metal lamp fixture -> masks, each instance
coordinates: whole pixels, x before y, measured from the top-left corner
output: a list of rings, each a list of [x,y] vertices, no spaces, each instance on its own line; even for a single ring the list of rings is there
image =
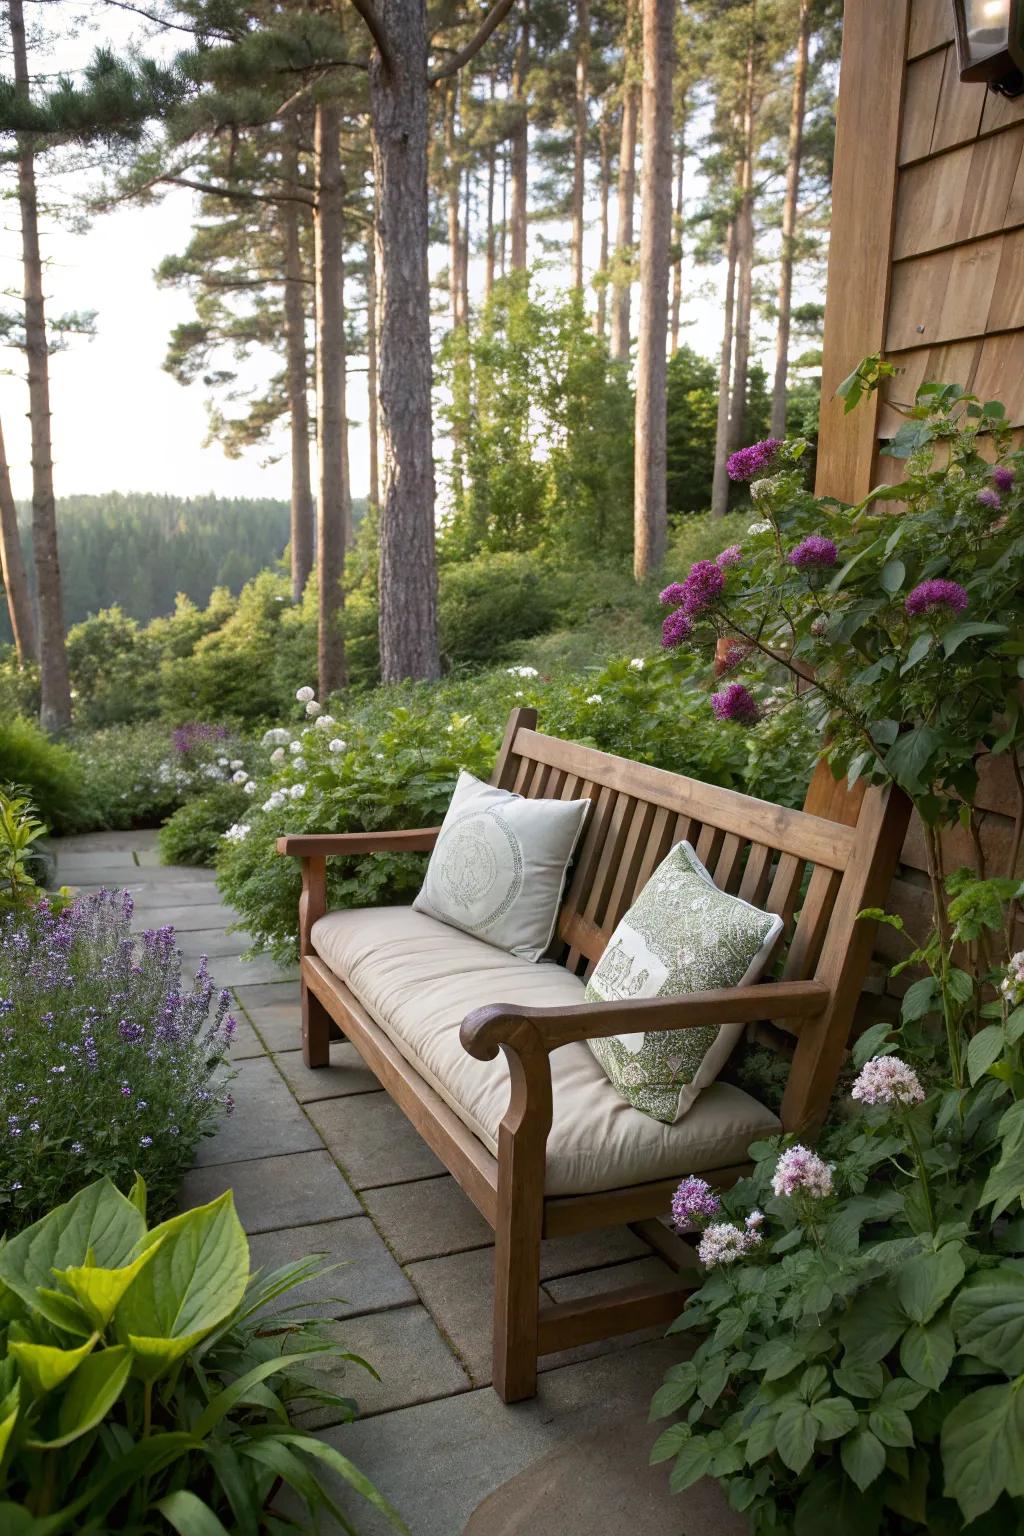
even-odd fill
[[[967,82],[987,82],[989,89],[1014,98],[1024,92],[1024,0],[953,0],[957,52],[960,80]]]

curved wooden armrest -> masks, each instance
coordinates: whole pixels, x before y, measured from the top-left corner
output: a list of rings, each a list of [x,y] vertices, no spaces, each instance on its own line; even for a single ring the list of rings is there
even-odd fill
[[[816,981],[768,983],[744,987],[715,989],[681,996],[592,1003],[546,1008],[496,1004],[479,1008],[465,1018],[459,1034],[464,1049],[480,1059],[493,1059],[502,1043],[516,1050],[525,1037],[536,1037],[550,1051],[570,1042],[632,1032],[692,1028],[775,1019],[795,1020],[820,1016],[831,998],[831,989]]]
[[[422,828],[418,829],[370,831],[336,834],[308,834],[284,835],[277,840],[276,848],[279,854],[302,858],[312,858],[332,856],[357,856],[377,852],[416,852],[433,850],[441,828]]]

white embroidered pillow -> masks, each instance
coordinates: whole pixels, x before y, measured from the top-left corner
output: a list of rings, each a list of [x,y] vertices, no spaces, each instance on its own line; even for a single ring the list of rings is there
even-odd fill
[[[616,928],[587,985],[585,997],[592,1001],[671,996],[756,982],[762,972],[782,926],[782,919],[718,889],[688,842],[681,842],[667,855]],[[618,1092],[640,1111],[669,1124],[679,1119],[722,1068],[745,1027],[737,1025],[632,1033],[588,1041],[591,1050]]]
[[[589,800],[564,801],[528,798],[488,785],[464,770],[460,775],[421,888],[412,907],[532,962],[541,959],[551,942],[569,865],[586,816]]]

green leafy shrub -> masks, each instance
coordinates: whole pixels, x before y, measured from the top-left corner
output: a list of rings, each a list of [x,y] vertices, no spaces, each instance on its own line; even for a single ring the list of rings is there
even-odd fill
[[[55,832],[74,830],[85,810],[78,763],[67,744],[50,740],[34,722],[18,715],[0,719],[0,786],[17,787],[27,793],[43,821]]]
[[[265,769],[254,771],[258,788],[242,819],[225,834],[217,863],[220,887],[261,947],[282,958],[294,956],[299,875],[294,861],[276,856],[276,838],[283,832],[341,831],[439,824],[461,767],[484,777],[491,771],[510,708],[535,705],[544,730],[714,782],[748,788],[767,797],[801,800],[817,744],[802,710],[789,719],[781,706],[748,739],[707,717],[702,694],[686,679],[674,657],[656,656],[615,662],[590,674],[545,679],[528,662],[438,685],[407,685],[330,703],[336,713],[273,729],[264,737]],[[328,863],[328,900],[334,908],[408,900],[421,882],[425,860],[422,855],[375,855],[358,861],[332,860]]]
[[[352,1530],[318,1479],[322,1470],[336,1473],[388,1518],[396,1530],[407,1530],[396,1513],[344,1455],[294,1424],[296,1406],[329,1406],[342,1422],[355,1417],[355,1403],[327,1389],[321,1368],[343,1361],[371,1369],[313,1324],[268,1308],[317,1275],[317,1262],[306,1259],[266,1274],[250,1274],[248,1244],[229,1193],[147,1230],[145,1184],[137,1178],[127,1198],[106,1179],[93,1183],[0,1249],[0,1526],[15,1536],[54,1536],[69,1531],[140,1536],[169,1527],[182,1533],[249,1531],[255,1536],[296,1527],[272,1506],[281,1484],[298,1499],[310,1530],[323,1510]]]
[[[224,833],[230,826],[242,819],[250,803],[244,787],[229,782],[215,787],[180,806],[161,827],[159,837],[160,856],[165,864],[213,866]]]
[[[0,1017],[4,1041],[0,1059],[0,1102],[5,1108],[4,1154],[0,1172],[0,1211],[9,1230],[28,1223],[102,1173],[125,1188],[136,1168],[148,1179],[161,1212],[168,1208],[200,1138],[212,1131],[217,1114],[230,1099],[214,1079],[234,1027],[226,991],[216,996],[204,960],[191,985],[184,985],[172,929],[161,929],[131,938],[132,901],[128,893],[103,892],[78,899],[59,913],[44,905],[0,917]]]
[[[0,721],[16,715],[31,717],[38,715],[40,702],[38,665],[30,663],[23,667],[18,666],[15,648],[11,645],[0,645]]]
[[[9,795],[0,789],[0,912],[23,911],[35,906],[44,896],[41,883],[50,872],[50,862],[43,854],[40,841],[46,829],[36,816],[30,800],[24,795]],[[65,890],[50,897],[50,905],[59,908],[65,904]]]
[[[157,825],[191,799],[245,771],[245,764],[252,756],[252,748],[225,727],[192,722],[173,731],[159,722],[145,722],[112,727],[75,737],[73,744],[81,795],[72,830],[116,829]]]
[[[545,565],[536,556],[508,552],[479,556],[473,560],[442,567],[439,583],[439,633],[442,652],[449,664],[486,665],[505,658],[514,642],[528,638],[551,628],[572,597],[571,573]]]
[[[152,682],[160,660],[159,648],[152,630],[142,628],[117,606],[104,610],[73,626],[67,634],[67,652],[76,725],[92,728],[155,716],[159,710],[159,698]]]

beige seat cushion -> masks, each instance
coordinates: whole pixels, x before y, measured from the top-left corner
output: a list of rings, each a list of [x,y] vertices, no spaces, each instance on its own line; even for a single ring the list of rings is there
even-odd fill
[[[359,1000],[396,1047],[491,1151],[496,1154],[498,1129],[509,1102],[509,1075],[503,1053],[491,1062],[478,1061],[463,1048],[458,1035],[463,1018],[487,1003],[558,1006],[583,1003],[584,983],[561,966],[522,960],[406,906],[334,912],[318,920],[311,931],[314,949]],[[729,1083],[713,1082],[679,1121],[668,1125],[641,1113],[621,1098],[584,1042],[573,1042],[552,1052],[553,1122],[547,1145],[547,1194],[562,1195],[600,1191],[743,1162],[750,1141],[781,1131],[779,1119],[757,1101]]]

